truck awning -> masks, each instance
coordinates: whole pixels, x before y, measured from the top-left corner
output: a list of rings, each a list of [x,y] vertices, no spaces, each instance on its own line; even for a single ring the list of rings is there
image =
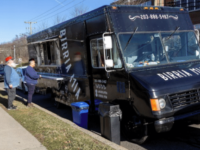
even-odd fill
[[[39,44],[47,42],[57,41],[58,39],[59,38],[55,38],[53,39],[43,40],[29,43],[27,45]]]

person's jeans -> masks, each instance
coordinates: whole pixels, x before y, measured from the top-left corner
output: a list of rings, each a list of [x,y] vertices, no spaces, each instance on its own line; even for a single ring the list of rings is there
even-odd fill
[[[13,102],[16,96],[16,88],[10,88],[12,89],[8,88],[6,89],[8,96],[8,108],[12,107],[13,106]]]
[[[34,93],[35,89],[35,85],[29,84],[30,83],[25,83],[26,87],[27,85],[28,91],[28,103],[31,103],[32,101],[32,97]]]

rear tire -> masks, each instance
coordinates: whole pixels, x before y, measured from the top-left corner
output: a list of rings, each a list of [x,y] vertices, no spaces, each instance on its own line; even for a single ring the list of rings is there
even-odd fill
[[[61,103],[60,103],[56,101],[55,100],[54,105],[57,109],[60,109],[61,107]]]

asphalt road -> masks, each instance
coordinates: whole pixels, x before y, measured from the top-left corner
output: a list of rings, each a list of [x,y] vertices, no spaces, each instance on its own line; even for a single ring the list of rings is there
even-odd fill
[[[121,137],[121,146],[122,146],[130,150],[147,150],[145,149],[152,150],[199,150],[200,148],[200,125],[184,126],[180,124],[179,124],[175,127],[174,127],[173,131],[167,133],[157,134],[151,135],[146,143],[142,145],[138,145],[127,141],[122,138],[124,137]],[[63,104],[58,110],[55,106],[54,102],[50,99],[50,95],[45,95],[47,96],[36,94],[35,94],[33,98],[33,102],[50,111],[62,117],[72,121],[72,117],[71,108],[67,106],[63,106]],[[91,132],[93,132],[97,134],[100,134],[100,127],[99,118],[97,117],[92,117],[96,119],[91,120],[89,125]],[[19,90],[17,90],[17,94],[22,97],[27,98],[27,95],[25,95]],[[3,82],[0,82],[0,87],[3,87]]]

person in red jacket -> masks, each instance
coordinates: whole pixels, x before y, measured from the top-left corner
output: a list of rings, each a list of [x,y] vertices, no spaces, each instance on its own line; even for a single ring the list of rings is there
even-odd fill
[[[37,84],[37,80],[42,76],[40,74],[39,76],[35,70],[34,69],[35,65],[35,61],[32,57],[29,61],[29,65],[26,69],[25,74],[25,82],[27,83],[25,83],[28,89],[28,100],[27,107],[34,107],[32,103],[32,97],[34,93],[35,89],[35,85]]]

